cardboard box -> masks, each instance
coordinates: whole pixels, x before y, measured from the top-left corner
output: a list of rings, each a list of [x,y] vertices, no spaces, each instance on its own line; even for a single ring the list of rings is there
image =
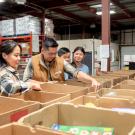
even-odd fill
[[[45,83],[41,84],[41,86],[42,87],[44,91],[49,92],[55,93],[70,94],[71,95],[71,99],[72,99],[79,96],[84,95],[86,95],[88,92],[88,87],[82,87],[69,85],[63,84],[56,84]]]
[[[30,113],[39,109],[40,109],[40,104],[38,102],[28,101],[24,101],[20,99],[16,99],[8,97],[4,97],[0,96],[0,109],[1,107],[0,112],[0,125],[3,125],[11,122],[16,121],[23,116],[24,116]]]
[[[116,89],[130,89],[135,90],[135,80],[126,80],[122,82],[111,88]]]
[[[127,98],[133,100],[135,97],[135,91],[134,90],[124,89],[113,89],[103,88],[98,91],[94,93],[90,93],[86,95],[101,97],[101,96],[112,97]]]
[[[115,135],[127,135],[135,125],[135,115],[127,113],[117,113],[119,112],[108,110],[110,109],[91,108],[79,106],[77,107],[70,104],[53,104],[55,105],[48,106],[26,116],[19,120],[19,123],[29,124],[33,126],[35,125],[39,125],[39,127],[52,127],[53,124],[58,123],[56,124],[75,126],[92,126],[109,127],[113,127],[114,129]]]
[[[104,88],[110,88],[112,85],[112,80],[109,78],[110,79],[103,77],[94,76],[95,79],[99,82],[100,82],[100,83],[103,89]]]
[[[31,90],[24,93],[16,94],[12,97],[22,99],[28,101],[26,100],[35,101],[41,102],[39,103],[43,106],[42,107],[58,102],[63,102],[67,101],[71,99],[70,94],[65,95],[67,94],[52,93],[39,91],[37,91]]]
[[[120,71],[115,71],[112,73],[122,75],[128,75],[128,78],[131,79],[135,77],[135,70],[128,70],[130,71],[122,70],[118,70]]]
[[[131,108],[135,109],[135,100],[126,99],[122,98],[105,97],[101,97],[97,98],[96,96],[91,96],[83,95],[85,96],[81,96],[76,98],[66,102],[69,103],[76,105],[82,105],[86,106],[93,105],[90,107],[96,107],[111,108],[109,109],[114,108]]]
[[[58,82],[58,84],[70,85],[73,86],[86,87],[88,88],[88,92],[94,92],[95,90],[95,88],[91,86],[93,85],[90,83],[86,83],[76,80],[67,80],[63,82]],[[102,88],[102,84],[101,87],[99,88]]]
[[[89,91],[93,91],[93,89],[91,85],[93,85],[91,83],[87,83],[81,82],[77,80],[69,80],[62,82],[69,85],[77,86],[86,87],[90,88],[89,89]],[[97,78],[95,78],[99,83],[100,81],[101,87],[106,88],[110,88],[111,86],[111,80],[107,79]]]
[[[0,135],[69,135],[69,134],[57,132],[43,129],[39,128],[41,129],[34,127],[35,128],[28,126],[24,125],[20,125],[16,123],[12,123],[14,124],[8,124],[0,127]]]
[[[100,78],[104,80],[108,80],[107,79],[111,81],[111,86],[117,85],[116,84],[121,82],[121,78],[120,77],[112,76],[105,76],[101,75],[103,76],[94,76],[95,79]]]
[[[120,74],[121,75],[117,74],[116,74],[112,72],[106,72],[108,73],[103,73],[99,76],[112,76],[121,78],[121,82],[122,81],[129,79],[129,76],[128,75]]]

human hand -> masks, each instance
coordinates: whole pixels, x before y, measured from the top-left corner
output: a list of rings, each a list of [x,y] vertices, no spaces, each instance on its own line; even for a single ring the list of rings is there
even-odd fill
[[[94,87],[95,91],[100,88],[100,86],[101,84],[97,81],[94,79],[92,81],[92,87]]]
[[[32,85],[31,89],[39,91],[43,89],[39,86],[41,85],[37,83],[36,84],[32,84]]]

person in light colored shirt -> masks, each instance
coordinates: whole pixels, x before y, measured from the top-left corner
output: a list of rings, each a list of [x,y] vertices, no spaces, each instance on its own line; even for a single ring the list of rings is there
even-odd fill
[[[83,47],[76,47],[73,52],[73,60],[72,65],[79,70],[87,74],[89,74],[89,70],[88,66],[82,63],[83,60],[85,56],[85,51]]]

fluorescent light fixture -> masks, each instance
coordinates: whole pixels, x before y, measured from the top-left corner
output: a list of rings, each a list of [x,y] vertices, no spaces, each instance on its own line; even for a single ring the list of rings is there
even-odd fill
[[[114,10],[110,10],[110,14],[115,14],[116,12]],[[97,15],[102,15],[102,11],[97,11],[99,12],[96,12]]]
[[[14,1],[18,4],[24,5],[26,2],[26,0],[16,0]]]
[[[102,6],[102,4],[98,4],[96,5],[95,5],[89,7],[97,8],[101,8]],[[114,4],[110,3],[110,7],[111,6]]]
[[[5,2],[5,0],[0,0],[0,3]]]

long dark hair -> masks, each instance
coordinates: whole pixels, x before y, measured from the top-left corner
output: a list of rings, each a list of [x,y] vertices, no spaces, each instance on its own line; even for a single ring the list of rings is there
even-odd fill
[[[78,47],[75,48],[73,52],[73,56],[76,51],[81,51],[85,56],[85,51],[83,47],[78,46]],[[74,58],[72,63],[71,63],[73,67],[74,65],[75,69],[77,67],[74,61]]]
[[[3,41],[0,46],[0,65],[5,64],[6,64],[6,62],[2,55],[4,53],[8,55],[8,54],[12,53],[15,47],[18,46],[20,49],[22,53],[22,49],[20,45],[20,44],[12,40],[5,40],[7,41]]]

